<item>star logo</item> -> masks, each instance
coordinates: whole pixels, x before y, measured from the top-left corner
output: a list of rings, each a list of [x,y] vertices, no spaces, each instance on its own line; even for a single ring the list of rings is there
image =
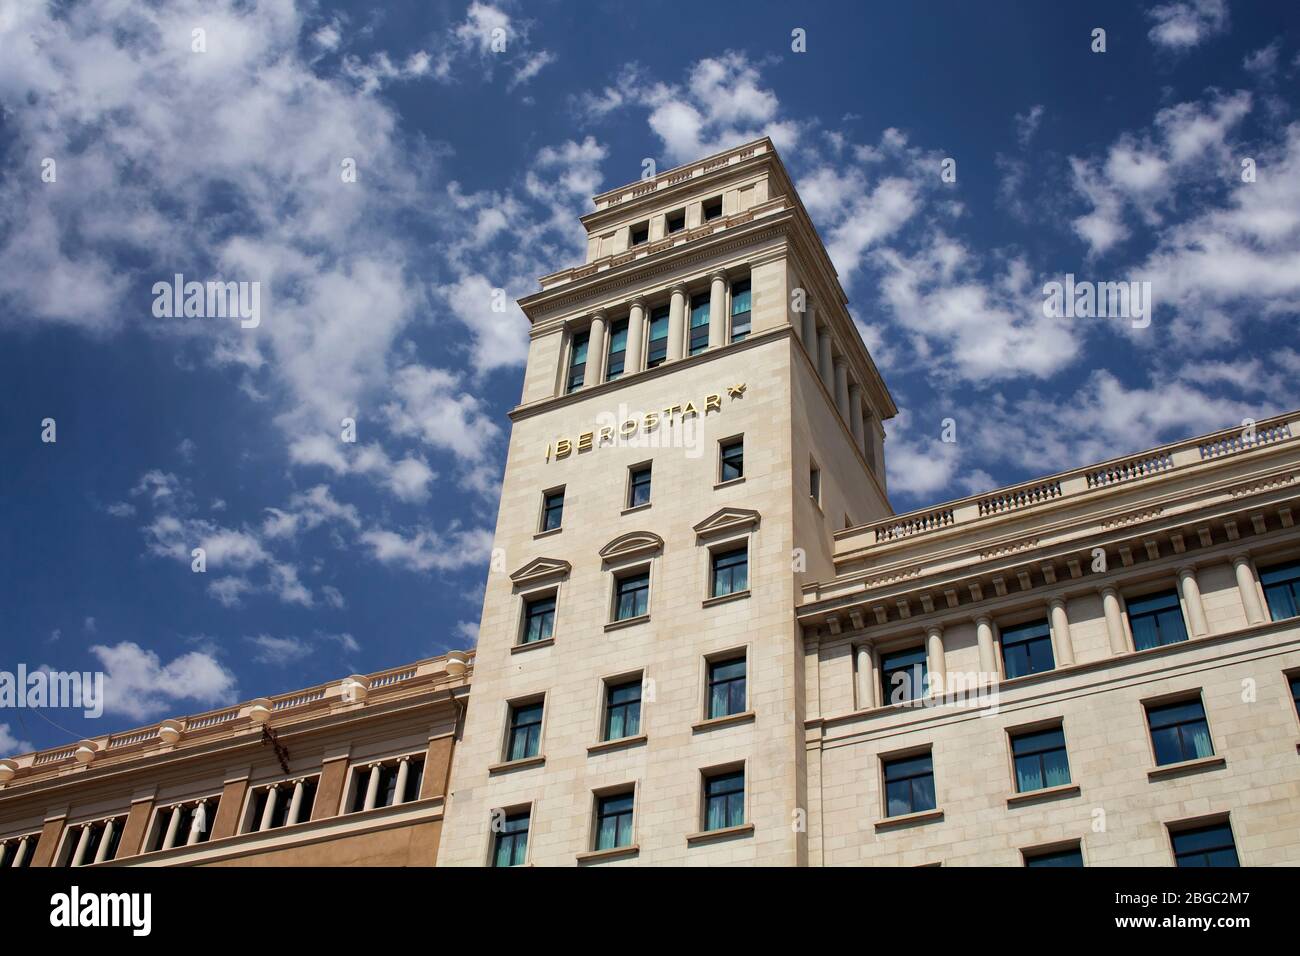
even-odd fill
[[[728,395],[733,399],[742,398],[747,386],[743,383],[738,384],[732,385],[727,387]]]

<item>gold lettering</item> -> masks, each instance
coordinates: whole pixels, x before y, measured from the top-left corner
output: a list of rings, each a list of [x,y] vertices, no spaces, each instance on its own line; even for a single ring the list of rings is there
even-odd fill
[[[552,446],[549,442],[546,449],[545,461],[549,462],[551,458]]]
[[[614,435],[614,428],[611,426],[602,426],[599,430],[599,435],[598,442],[601,444],[612,442]]]
[[[682,416],[684,418],[688,416],[698,416],[699,412],[693,402],[688,402],[683,409]]]
[[[566,439],[561,439],[556,444],[556,457],[561,458],[566,457],[572,450],[572,445],[570,441]]]
[[[647,431],[650,431],[656,428],[659,422],[659,418],[658,413],[655,412],[645,413],[644,420],[644,426]]]
[[[593,432],[587,432],[579,435],[578,446],[578,451],[580,452],[592,450]]]
[[[711,410],[721,411],[721,395],[717,394],[706,395],[705,404],[705,414]]]
[[[624,436],[629,436],[637,430],[637,423],[635,419],[629,419],[620,424],[620,434]]]

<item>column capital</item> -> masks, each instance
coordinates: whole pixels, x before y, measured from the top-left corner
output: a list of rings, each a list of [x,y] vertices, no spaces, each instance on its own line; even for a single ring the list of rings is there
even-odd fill
[[[1197,570],[1194,565],[1183,565],[1178,568],[1177,572],[1180,578],[1195,577]]]
[[[1060,608],[1065,608],[1067,603],[1063,597],[1053,597],[1049,603],[1049,607],[1053,609]]]
[[[833,356],[833,363],[836,368],[847,366],[848,360],[844,354],[838,354]]]
[[[1108,596],[1118,598],[1119,594],[1118,589],[1113,585],[1105,585],[1098,588],[1098,592],[1101,596],[1106,597]]]
[[[944,631],[943,627],[937,624],[931,624],[926,627],[926,633],[928,637],[935,637],[942,638]]]
[[[606,312],[604,308],[594,310],[588,315],[591,322],[601,321],[603,324],[606,320]]]
[[[850,396],[856,398],[860,397],[862,390],[862,385],[856,381],[851,381],[848,386]]]
[[[675,294],[680,294],[684,297],[688,295],[687,285],[683,282],[677,282],[672,285],[670,289],[670,294],[677,295]]]
[[[718,267],[711,272],[709,278],[711,282],[716,280],[727,281],[728,279],[728,273],[726,269],[722,267]]]
[[[1239,565],[1248,564],[1252,561],[1251,556],[1247,553],[1243,552],[1239,552],[1231,555],[1230,559],[1234,567]]]
[[[974,619],[977,626],[992,627],[992,620],[990,616],[986,614],[979,614]]]
[[[643,295],[637,295],[629,300],[629,308],[639,308],[644,311],[646,308],[646,297]]]

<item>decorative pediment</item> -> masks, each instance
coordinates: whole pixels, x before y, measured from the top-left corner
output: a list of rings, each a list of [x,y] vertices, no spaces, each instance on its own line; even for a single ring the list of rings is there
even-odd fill
[[[759,525],[760,513],[756,510],[734,507],[724,507],[694,526],[698,539],[705,539],[737,532],[752,531]]]
[[[554,579],[559,579],[568,576],[571,570],[570,562],[560,559],[545,557],[537,557],[509,575],[515,585],[526,586]]]
[[[663,548],[663,539],[653,532],[643,531],[636,531],[624,534],[612,540],[600,550],[599,555],[604,560],[610,562],[659,553]]]

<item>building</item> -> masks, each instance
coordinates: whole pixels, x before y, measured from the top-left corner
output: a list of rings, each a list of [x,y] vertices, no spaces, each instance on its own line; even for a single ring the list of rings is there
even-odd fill
[[[472,672],[471,655],[456,651],[443,657],[209,712],[0,761],[0,866],[233,866],[434,865],[439,849],[448,776]]]

